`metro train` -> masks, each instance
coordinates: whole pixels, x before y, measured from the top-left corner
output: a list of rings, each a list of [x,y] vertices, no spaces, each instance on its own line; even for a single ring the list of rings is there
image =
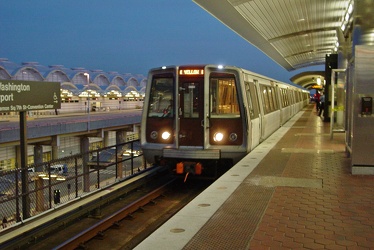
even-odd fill
[[[155,68],[149,71],[141,125],[141,146],[147,163],[167,166],[178,175],[186,177],[190,175],[211,178],[216,178],[241,159],[280,127],[295,114],[308,104],[310,97],[307,90],[260,75],[238,67],[215,65],[186,65]]]

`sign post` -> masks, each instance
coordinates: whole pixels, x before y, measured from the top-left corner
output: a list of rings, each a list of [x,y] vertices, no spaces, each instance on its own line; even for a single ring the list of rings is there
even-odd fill
[[[57,109],[61,109],[60,86],[60,82],[41,82],[33,81],[11,80],[0,80],[0,112],[19,112],[20,122],[20,137],[21,167],[22,197],[22,207],[23,219],[26,219],[30,217],[30,203],[28,195],[27,147],[27,112],[34,110]],[[19,220],[19,216],[17,214],[17,221]]]

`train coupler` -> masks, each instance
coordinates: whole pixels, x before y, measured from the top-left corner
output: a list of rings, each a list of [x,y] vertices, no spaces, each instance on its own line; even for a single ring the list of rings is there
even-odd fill
[[[188,174],[199,175],[203,174],[202,173],[203,168],[201,163],[199,162],[180,162],[176,164],[176,174],[186,174],[185,180],[187,178]]]
[[[176,174],[181,174],[179,175],[185,174],[184,181],[185,183],[189,174],[197,175],[201,175],[202,173],[203,167],[201,163],[199,162],[177,162],[175,170]]]

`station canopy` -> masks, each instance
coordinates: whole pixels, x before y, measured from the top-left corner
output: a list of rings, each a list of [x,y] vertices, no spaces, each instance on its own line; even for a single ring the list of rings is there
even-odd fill
[[[345,28],[344,24],[346,14],[352,10],[349,6],[352,0],[214,0],[192,0],[197,4],[223,23],[250,43],[255,46],[288,71],[316,65],[321,65],[325,64],[326,54],[336,53],[338,45],[338,36],[341,28]]]

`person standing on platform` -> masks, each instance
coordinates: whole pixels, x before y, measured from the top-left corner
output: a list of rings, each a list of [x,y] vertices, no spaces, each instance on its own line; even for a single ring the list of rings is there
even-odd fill
[[[320,106],[320,95],[319,91],[316,91],[316,95],[315,93],[314,98],[316,105],[316,111],[319,112]]]
[[[320,96],[319,111],[318,116],[321,116],[321,113],[324,112],[325,96],[322,92],[322,95]],[[324,116],[324,113],[323,114]]]

